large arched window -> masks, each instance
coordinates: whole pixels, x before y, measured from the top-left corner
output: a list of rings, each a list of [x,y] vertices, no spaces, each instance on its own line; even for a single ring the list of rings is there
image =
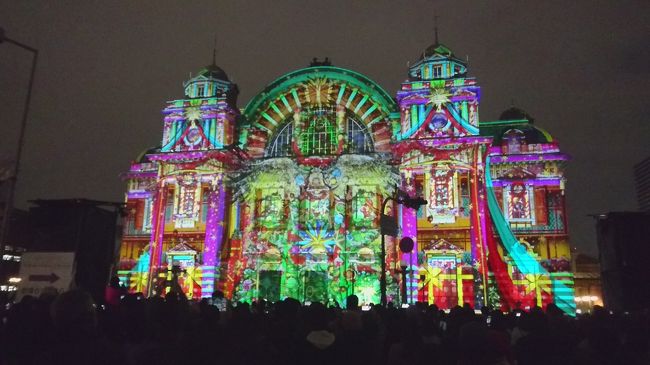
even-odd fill
[[[321,156],[334,155],[338,148],[338,137],[336,125],[327,115],[319,115],[311,119],[306,127],[298,137],[299,139],[299,147],[303,154],[309,156],[314,155]]]
[[[338,150],[339,144],[336,121],[336,114],[333,110],[329,111],[319,108],[317,112],[308,112],[303,116],[304,124],[300,131],[296,131],[293,118],[289,118],[278,130],[276,134],[267,145],[265,157],[284,157],[293,156],[292,142],[295,140],[303,154],[309,156],[323,156],[334,155]],[[366,127],[352,116],[346,116],[342,128],[344,128],[343,135],[345,139],[342,153],[366,154],[374,152],[374,143],[371,135]]]

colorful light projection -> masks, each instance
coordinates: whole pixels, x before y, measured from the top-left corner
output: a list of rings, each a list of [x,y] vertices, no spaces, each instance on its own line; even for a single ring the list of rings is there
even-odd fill
[[[282,76],[253,98],[240,115],[236,102],[237,88],[217,65],[211,65],[185,84],[187,99],[169,102],[165,112],[162,148],[146,151],[125,176],[129,183],[127,202],[134,212],[125,219],[133,221],[123,239],[119,275],[135,290],[151,295],[165,295],[176,279],[185,293],[192,298],[206,297],[221,289],[232,301],[279,300],[286,297],[344,305],[346,295],[356,294],[363,303],[378,303],[382,261],[386,263],[388,301],[411,302],[418,300],[448,308],[466,303],[479,307],[487,303],[508,308],[555,304],[572,314],[572,276],[566,263],[570,257],[564,205],[564,164],[568,160],[550,135],[532,124],[532,118],[518,110],[507,110],[499,121],[479,123],[480,89],[475,79],[467,76],[467,65],[444,46],[435,43],[409,68],[410,79],[402,84],[395,100],[369,78],[349,70],[318,64]],[[381,256],[380,203],[398,187],[413,197],[423,196],[429,203],[417,210],[390,204],[385,211],[398,222],[399,235],[386,238],[386,257]],[[396,243],[406,235],[416,242],[413,253],[402,253]],[[406,280],[406,298],[400,297],[401,280]],[[178,266],[182,274],[171,271]]]

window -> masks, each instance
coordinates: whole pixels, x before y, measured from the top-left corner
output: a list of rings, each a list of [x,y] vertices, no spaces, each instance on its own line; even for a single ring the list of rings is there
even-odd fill
[[[512,154],[516,154],[528,151],[525,148],[526,144],[525,135],[521,130],[515,129],[510,129],[504,133],[503,138],[507,147],[507,152]]]
[[[307,156],[314,155],[333,155],[338,151],[339,145],[335,110],[328,108],[319,108],[312,111],[304,111],[308,119],[304,126],[301,134],[297,138],[298,146],[303,154]],[[374,143],[367,127],[351,116],[347,116],[345,125],[340,127],[345,129],[345,136],[347,140],[343,147],[343,152],[365,154],[374,152]],[[296,131],[292,119],[282,126],[266,148],[266,157],[285,157],[293,155],[292,142]]]
[[[293,125],[291,121],[284,126],[272,141],[269,147],[267,147],[266,153],[266,157],[285,157],[291,155],[291,143],[293,132]]]
[[[310,123],[306,130],[300,135],[300,148],[304,155],[331,155],[335,153],[337,149],[337,144],[338,140],[336,130],[336,126],[325,116],[316,116]]]
[[[374,149],[373,146],[373,142],[371,136],[368,132],[366,127],[362,125],[354,119],[350,117],[347,122],[348,153],[356,153],[361,154],[372,153]]]
[[[209,207],[208,199],[209,201],[209,189],[205,188],[203,190],[202,188],[201,203],[201,222],[207,222],[207,219]]]
[[[173,215],[174,211],[174,190],[170,189],[167,194],[165,205],[165,222],[166,224],[171,222],[172,220]]]
[[[438,65],[434,65],[433,70],[433,78],[441,78],[442,76],[442,65],[436,64]]]
[[[373,226],[376,219],[376,212],[380,209],[377,205],[375,192],[369,190],[358,189],[352,203],[352,222],[355,228],[369,228]]]

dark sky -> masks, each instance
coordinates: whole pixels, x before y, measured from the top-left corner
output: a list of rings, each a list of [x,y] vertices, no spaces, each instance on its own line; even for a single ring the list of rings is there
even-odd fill
[[[146,147],[159,145],[162,133],[161,109],[166,101],[182,97],[182,82],[210,61],[214,35],[219,37],[218,64],[240,85],[240,107],[276,77],[307,65],[311,58],[329,56],[336,65],[366,74],[393,95],[406,76],[407,61],[413,61],[433,40],[433,12],[437,8],[441,40],[461,58],[469,55],[470,71],[482,87],[481,121],[495,120],[513,102],[530,113],[538,124],[550,132],[573,158],[568,168],[567,193],[572,243],[583,251],[596,253],[594,228],[589,213],[637,209],[632,166],[650,154],[649,100],[650,72],[650,1],[390,1],[386,0],[294,1],[27,1],[5,1],[0,4],[0,22],[8,36],[38,48],[41,52],[16,202],[23,207],[29,199],[82,197],[116,201],[122,200],[125,187],[117,175]],[[0,156],[12,157],[29,73],[30,54],[5,43],[0,48]]]

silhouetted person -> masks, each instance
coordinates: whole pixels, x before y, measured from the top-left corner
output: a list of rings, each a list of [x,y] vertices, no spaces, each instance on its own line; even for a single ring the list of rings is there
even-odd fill
[[[118,348],[108,343],[99,333],[97,315],[97,308],[90,294],[79,290],[73,290],[62,294],[52,303],[51,311],[56,337],[56,342],[52,344],[51,350],[47,352],[36,362],[40,364],[113,364],[124,363],[124,358]]]
[[[346,309],[349,311],[354,311],[359,310],[359,300],[357,296],[353,294],[349,295],[346,299]]]
[[[337,362],[336,335],[328,328],[328,316],[327,309],[322,303],[313,303],[308,307],[304,309],[304,317],[305,335],[299,341],[296,351],[295,364],[333,364]]]
[[[119,278],[117,276],[113,276],[110,281],[109,285],[106,287],[105,292],[104,299],[106,304],[113,307],[117,307],[120,303],[120,301],[127,292],[125,288],[121,286]]]

